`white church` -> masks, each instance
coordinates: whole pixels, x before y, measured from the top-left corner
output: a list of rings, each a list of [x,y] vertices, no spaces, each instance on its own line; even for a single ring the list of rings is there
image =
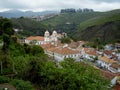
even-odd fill
[[[32,36],[28,37],[25,39],[25,43],[30,44],[38,45],[45,44],[52,44],[56,45],[58,41],[58,38],[61,38],[62,36],[63,35],[59,34],[55,31],[52,32],[52,35],[50,35],[50,34],[47,30],[44,34],[44,38],[43,36]]]

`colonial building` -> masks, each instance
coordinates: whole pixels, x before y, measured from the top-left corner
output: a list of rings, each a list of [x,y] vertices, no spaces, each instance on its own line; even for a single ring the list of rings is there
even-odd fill
[[[51,43],[52,44],[57,45],[58,39],[58,38],[61,38],[63,36],[60,37],[60,34],[57,34],[56,30],[55,32],[54,30],[51,36],[50,34],[47,30],[44,35],[44,37],[42,36],[32,36],[28,37],[25,39],[25,43],[30,44],[39,45],[43,44],[47,44]]]
[[[98,55],[98,54],[94,49],[90,48],[82,48],[81,52],[81,56],[85,59],[87,59],[91,61],[97,57]]]
[[[58,61],[61,61],[65,59],[66,58],[74,58],[75,60],[79,60],[80,56],[80,55],[79,51],[70,49],[71,48],[65,47],[54,47],[50,48],[46,50],[46,54],[47,54],[52,57],[54,57],[52,58]]]
[[[104,56],[100,56],[99,55],[98,60],[97,62],[99,66],[108,70],[114,73],[120,72],[120,66],[118,62],[112,59],[110,59]]]
[[[25,43],[30,44],[31,44],[37,45],[44,44],[44,37],[40,36],[31,36],[25,39]]]

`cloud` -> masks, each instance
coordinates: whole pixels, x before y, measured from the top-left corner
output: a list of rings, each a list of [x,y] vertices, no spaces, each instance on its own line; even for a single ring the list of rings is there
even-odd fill
[[[106,10],[116,9],[120,8],[120,0],[0,0],[0,10],[10,9],[14,9],[29,10],[37,11],[48,10],[59,10],[63,8],[77,8],[75,9],[80,8],[92,8],[92,9],[101,11]]]

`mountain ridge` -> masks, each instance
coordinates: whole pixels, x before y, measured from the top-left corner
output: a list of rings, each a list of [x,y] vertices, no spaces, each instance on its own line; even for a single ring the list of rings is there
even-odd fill
[[[48,14],[59,13],[56,11],[46,11],[38,12],[28,11],[14,10],[7,10],[9,11],[0,12],[0,16],[7,18],[18,18],[23,16],[24,17],[28,17],[36,15],[34,16],[36,16]]]

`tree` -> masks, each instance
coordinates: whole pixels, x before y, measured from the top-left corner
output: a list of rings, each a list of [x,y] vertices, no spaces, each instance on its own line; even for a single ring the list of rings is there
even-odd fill
[[[10,20],[4,18],[0,18],[0,35],[3,35],[3,42],[4,44],[2,49],[6,54],[7,52],[7,51],[9,47],[11,36],[11,35],[15,35],[14,34],[13,26]]]
[[[108,84],[109,84],[107,80],[103,79],[100,75],[100,74],[99,70],[94,69],[93,67],[79,62],[75,62],[75,60],[71,58],[68,58],[63,61],[60,63],[61,67],[62,68],[56,67],[56,66],[53,62],[49,61],[45,62],[44,60],[35,58],[33,60],[33,57],[28,66],[27,71],[25,71],[24,78],[33,82],[40,86],[40,89],[46,90],[50,89],[48,90],[107,90],[107,88]]]
[[[61,43],[71,43],[71,39],[67,37],[63,38],[61,38]]]
[[[4,18],[0,18],[1,19],[0,22],[0,33],[1,35],[4,34],[4,33],[9,35],[10,36],[14,34],[13,26],[11,21],[8,19]]]
[[[26,64],[26,68],[23,74],[23,79],[28,80],[34,83],[38,84],[42,82],[41,79],[41,75],[42,77],[41,73],[43,72],[44,67],[46,63],[45,64],[46,60],[41,58],[42,57],[31,57],[27,65]]]
[[[31,53],[32,55],[36,55],[44,53],[44,51],[42,47],[35,45],[31,47]]]

